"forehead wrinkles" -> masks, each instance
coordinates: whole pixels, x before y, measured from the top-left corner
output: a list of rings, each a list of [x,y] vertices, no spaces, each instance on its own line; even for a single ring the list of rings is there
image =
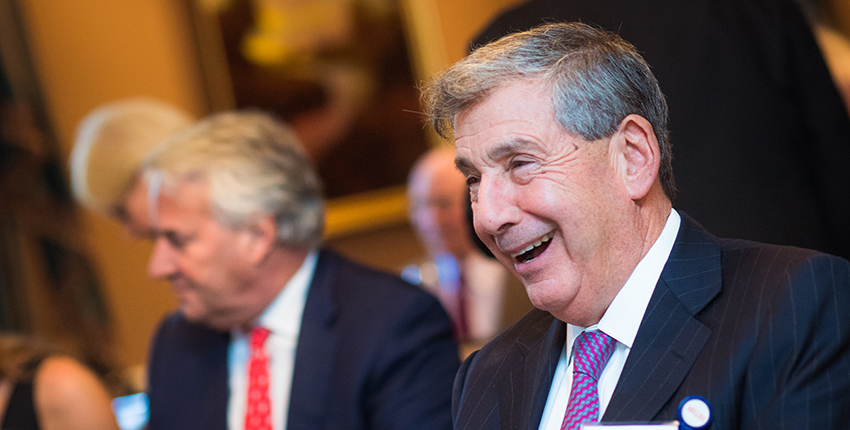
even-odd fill
[[[539,156],[552,150],[551,144],[556,142],[546,142],[559,136],[551,136],[545,130],[541,130],[540,136],[532,135],[520,132],[506,136],[498,134],[490,136],[474,145],[460,145],[460,149],[457,153],[456,162],[457,167],[462,170],[473,162],[468,159],[467,153],[473,156],[475,160],[486,165],[497,164],[504,159],[520,153],[527,153]]]
[[[482,159],[497,160],[515,153],[520,152],[545,150],[548,146],[561,140],[567,132],[558,124],[553,116],[549,117],[550,112],[544,110],[539,116],[532,113],[520,116],[495,114],[490,110],[484,110],[459,119],[458,130],[455,141],[456,149],[456,161],[471,155]]]

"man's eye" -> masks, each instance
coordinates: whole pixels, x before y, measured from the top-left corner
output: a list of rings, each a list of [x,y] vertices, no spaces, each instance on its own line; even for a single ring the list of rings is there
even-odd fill
[[[509,165],[511,169],[515,169],[531,164],[531,161],[527,160],[517,159],[512,159]]]
[[[479,183],[480,181],[480,179],[476,177],[469,177],[467,178],[466,179],[466,183],[468,187],[470,187]]]
[[[174,233],[169,233],[165,235],[168,241],[174,248],[181,249],[187,245],[191,238],[187,236],[181,235]]]

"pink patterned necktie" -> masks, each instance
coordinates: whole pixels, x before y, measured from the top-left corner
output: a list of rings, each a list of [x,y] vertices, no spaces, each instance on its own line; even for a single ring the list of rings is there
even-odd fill
[[[599,411],[599,399],[597,385],[598,379],[605,365],[613,353],[616,341],[606,334],[600,331],[594,332],[583,332],[576,338],[574,350],[574,362],[573,379],[567,408],[562,425],[560,430],[578,430],[583,422],[594,422],[598,419]]]
[[[251,355],[249,364],[247,400],[247,405],[245,419],[245,430],[271,430],[271,416],[269,392],[269,359],[263,345],[270,333],[268,329],[261,327],[257,327],[252,330],[250,340]]]

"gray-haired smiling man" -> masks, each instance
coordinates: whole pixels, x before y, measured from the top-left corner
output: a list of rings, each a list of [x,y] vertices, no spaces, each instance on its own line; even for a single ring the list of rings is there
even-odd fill
[[[652,73],[634,47],[616,35],[581,24],[552,24],[506,37],[480,48],[435,78],[424,91],[429,116],[438,133],[455,141],[456,163],[469,184],[476,232],[499,259],[521,279],[536,310],[465,361],[454,384],[454,424],[456,429],[576,429],[586,421],[669,421],[677,418],[681,401],[694,395],[711,407],[708,425],[714,429],[839,429],[850,421],[850,262],[810,250],[715,238],[685,214],[673,209],[674,187],[665,100]]]

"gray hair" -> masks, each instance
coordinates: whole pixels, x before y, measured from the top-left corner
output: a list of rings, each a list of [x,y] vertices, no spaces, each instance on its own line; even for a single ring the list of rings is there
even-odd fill
[[[162,175],[164,187],[179,181],[205,181],[209,186],[212,211],[220,222],[231,227],[237,227],[251,222],[256,216],[270,214],[276,218],[278,243],[297,247],[301,245],[314,246],[320,241],[324,224],[324,206],[320,180],[296,136],[290,128],[267,114],[257,111],[234,111],[212,115],[166,141],[164,148],[147,160],[144,173],[155,176]]]
[[[437,75],[423,90],[423,99],[430,122],[438,133],[447,140],[452,138],[455,117],[485,100],[494,91],[507,82],[522,79],[541,79],[551,90],[555,115],[560,125],[570,134],[591,141],[614,135],[624,117],[634,113],[643,117],[651,124],[658,141],[661,153],[660,180],[666,195],[671,199],[676,195],[672,167],[672,154],[669,140],[667,103],[649,66],[632,45],[615,34],[580,23],[561,23],[544,25],[528,31],[509,35],[477,49],[447,70]]]

